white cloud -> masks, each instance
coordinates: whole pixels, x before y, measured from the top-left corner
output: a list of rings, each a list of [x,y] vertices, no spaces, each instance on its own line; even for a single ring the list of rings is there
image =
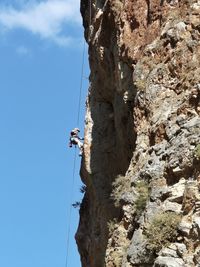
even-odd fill
[[[79,11],[79,0],[48,0],[43,2],[30,1],[22,6],[21,9],[16,9],[13,7],[4,7],[0,5],[0,24],[4,29],[9,30],[20,29],[24,29],[38,35],[42,38],[47,38],[52,40],[59,45],[64,45],[68,44],[71,40],[73,36],[65,36],[63,32],[64,28],[70,25],[80,26],[81,22],[81,19]]]

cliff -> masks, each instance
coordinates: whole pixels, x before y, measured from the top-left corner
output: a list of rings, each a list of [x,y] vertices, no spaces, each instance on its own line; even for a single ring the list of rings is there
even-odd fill
[[[80,210],[80,221],[76,237],[83,267],[130,267],[134,266],[145,267],[184,267],[200,266],[200,115],[200,0],[81,0],[81,9],[86,40],[89,46],[90,82],[85,123],[85,134],[84,153],[81,166],[81,177],[86,186],[86,190]]]

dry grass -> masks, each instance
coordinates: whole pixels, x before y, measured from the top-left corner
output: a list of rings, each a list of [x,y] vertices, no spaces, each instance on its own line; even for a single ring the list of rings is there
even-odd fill
[[[161,213],[156,215],[153,220],[148,226],[145,232],[145,233],[147,240],[147,248],[152,252],[158,253],[162,248],[167,246],[172,242],[176,241],[177,236],[178,234],[177,230],[179,224],[181,220],[181,216],[176,214],[172,212],[164,212],[166,213]]]
[[[120,175],[118,175],[116,179],[113,183],[112,185],[113,189],[111,195],[111,197],[114,201],[116,207],[119,207],[120,205],[120,203],[121,197],[123,193],[128,191],[130,188],[130,182],[128,178],[128,177]]]
[[[139,195],[136,201],[135,202],[136,213],[138,217],[142,214],[146,206],[147,201],[149,197],[149,187],[147,182],[145,181],[138,181],[135,187],[137,192],[138,192]]]
[[[196,159],[200,160],[200,144],[198,144],[195,149],[194,151],[194,155]]]

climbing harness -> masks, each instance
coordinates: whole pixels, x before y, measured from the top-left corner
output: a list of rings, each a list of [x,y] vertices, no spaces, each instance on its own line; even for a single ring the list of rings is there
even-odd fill
[[[68,267],[68,263],[69,247],[70,239],[71,227],[71,223],[72,205],[72,200],[74,192],[75,175],[76,165],[76,146],[75,148],[74,155],[74,159],[72,177],[72,184],[70,198],[70,204],[69,217],[69,221],[67,233],[67,245],[66,258],[65,267]],[[77,126],[79,126],[80,117],[81,99],[82,95],[83,79],[84,64],[85,54],[85,40],[83,40],[83,51],[82,56],[81,73],[80,83],[79,94],[78,107],[77,120]]]

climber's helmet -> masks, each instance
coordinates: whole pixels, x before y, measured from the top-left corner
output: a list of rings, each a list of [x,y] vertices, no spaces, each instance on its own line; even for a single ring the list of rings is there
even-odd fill
[[[80,132],[80,129],[78,128],[74,128],[73,131],[76,132]]]
[[[78,133],[79,132],[80,132],[79,128],[75,128],[69,133],[72,135],[77,135]]]

